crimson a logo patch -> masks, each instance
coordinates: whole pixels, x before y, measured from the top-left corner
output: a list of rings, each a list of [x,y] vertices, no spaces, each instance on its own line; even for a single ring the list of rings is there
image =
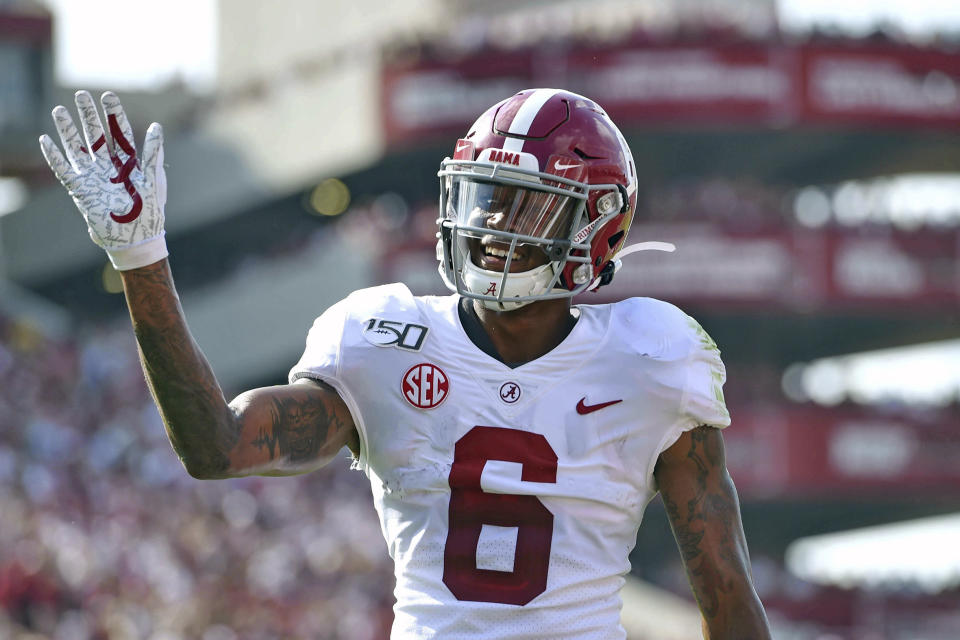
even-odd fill
[[[413,366],[404,374],[401,385],[401,392],[404,398],[413,406],[422,409],[431,409],[440,405],[446,398],[449,393],[449,377],[438,367],[429,363],[422,363]]]
[[[509,381],[502,384],[499,390],[500,399],[507,404],[514,404],[520,399],[522,392],[521,388],[517,382]]]

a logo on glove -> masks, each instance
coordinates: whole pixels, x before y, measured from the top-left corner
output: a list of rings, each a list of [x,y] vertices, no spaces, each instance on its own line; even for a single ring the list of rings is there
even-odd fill
[[[112,212],[108,213],[114,221],[123,224],[132,222],[138,218],[142,210],[142,198],[130,179],[130,174],[137,164],[137,159],[133,147],[126,139],[115,115],[110,114],[107,118],[111,134],[120,147],[129,157],[126,163],[121,163],[117,155],[111,153],[111,159],[118,172],[116,177],[110,178],[110,182],[115,184],[122,183],[134,202],[129,213],[119,216]],[[95,152],[106,143],[105,136],[101,135],[92,145],[92,151]],[[87,149],[81,146],[81,150],[86,153]]]
[[[126,139],[115,115],[109,114],[108,119],[110,133],[114,140],[129,157],[125,163],[121,163],[116,154],[111,155],[111,159],[119,174],[109,180],[115,184],[122,183],[134,202],[131,210],[126,214],[119,216],[112,212],[108,215],[115,221],[122,224],[133,222],[140,216],[143,203],[140,195],[130,179],[130,174],[137,165],[137,158],[133,146]]]

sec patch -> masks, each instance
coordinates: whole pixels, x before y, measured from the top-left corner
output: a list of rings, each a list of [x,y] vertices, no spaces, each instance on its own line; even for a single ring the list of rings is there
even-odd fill
[[[429,363],[422,363],[412,366],[403,376],[401,387],[401,393],[408,402],[415,407],[422,409],[431,409],[440,405],[449,394],[449,377],[438,367]]]

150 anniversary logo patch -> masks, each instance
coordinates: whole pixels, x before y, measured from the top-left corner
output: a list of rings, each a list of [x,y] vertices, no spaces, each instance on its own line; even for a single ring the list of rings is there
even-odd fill
[[[394,347],[409,351],[419,351],[422,347],[428,333],[428,327],[413,323],[376,318],[370,318],[366,323],[363,330],[364,338],[372,344],[382,347]]]

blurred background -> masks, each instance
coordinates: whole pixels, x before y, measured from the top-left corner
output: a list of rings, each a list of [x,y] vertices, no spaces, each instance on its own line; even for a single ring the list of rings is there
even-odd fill
[[[54,132],[48,113],[79,89],[118,91],[138,134],[154,119],[165,125],[168,181],[167,237],[186,316],[229,397],[253,386],[283,383],[315,315],[355,288],[402,279],[417,293],[444,293],[433,254],[439,163],[479,112],[523,87],[558,86],[589,95],[607,109],[634,148],[643,194],[630,239],[673,241],[677,253],[631,255],[613,284],[581,301],[602,302],[637,295],[667,299],[698,318],[724,351],[733,426],[725,432],[729,467],[740,492],[756,583],[779,640],[954,640],[960,636],[960,67],[960,7],[934,1],[874,2],[869,10],[847,3],[788,0],[527,0],[279,1],[229,0],[0,2],[0,638],[227,640],[290,638],[385,639],[392,619],[392,571],[363,477],[344,459],[307,477],[200,482],[186,475],[172,452],[141,376],[118,279],[39,153],[37,136]],[[654,500],[641,527],[623,614],[632,639],[700,638],[697,616],[660,501]]]

